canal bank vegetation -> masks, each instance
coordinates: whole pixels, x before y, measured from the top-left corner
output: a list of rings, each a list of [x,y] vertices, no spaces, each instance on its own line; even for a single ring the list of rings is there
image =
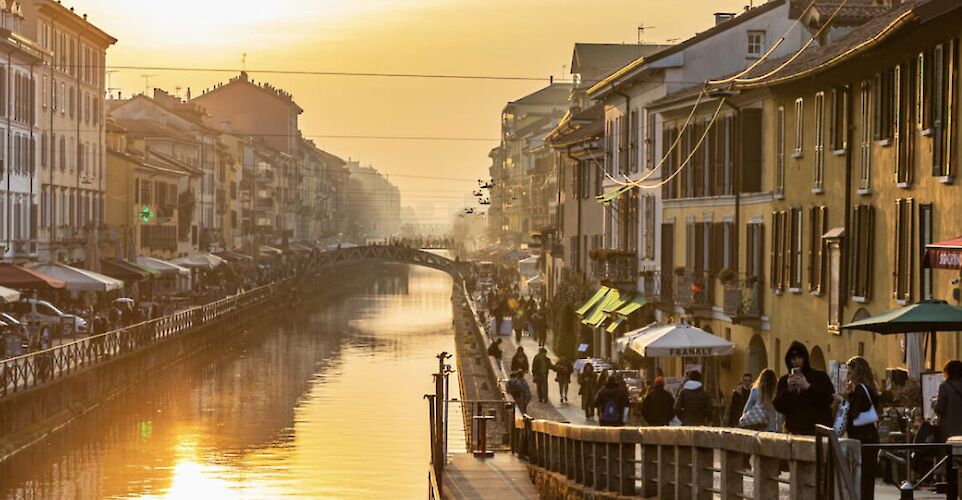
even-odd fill
[[[555,295],[547,304],[548,310],[547,314],[549,326],[553,334],[551,342],[555,353],[566,356],[570,359],[574,359],[577,347],[580,339],[581,325],[575,311],[595,291],[588,286],[582,275],[569,269],[565,269]]]

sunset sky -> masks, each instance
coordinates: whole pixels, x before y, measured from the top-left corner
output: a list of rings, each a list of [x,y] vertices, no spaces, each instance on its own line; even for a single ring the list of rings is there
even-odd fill
[[[387,140],[314,138],[320,147],[342,157],[359,159],[388,174],[477,179],[487,175],[487,152],[497,144],[500,111],[504,104],[546,85],[549,74],[559,78],[569,63],[574,42],[635,43],[639,24],[654,27],[646,31],[642,40],[655,44],[688,37],[711,26],[713,12],[741,10],[747,0],[613,0],[601,2],[576,1],[508,0],[169,0],[148,6],[143,0],[63,0],[120,41],[108,51],[108,66],[241,68],[242,54],[247,53],[247,67],[255,81],[268,81],[293,93],[304,111],[299,124],[306,135],[461,137],[487,139],[491,141]],[[144,91],[144,74],[152,74],[150,86],[196,93],[232,76],[226,73],[130,69],[111,74],[111,85],[127,95]],[[395,176],[391,179],[402,188],[403,205],[416,205],[433,199],[443,204],[461,200],[476,184]],[[257,69],[484,75],[542,77],[546,81],[479,81],[337,76],[258,74]]]

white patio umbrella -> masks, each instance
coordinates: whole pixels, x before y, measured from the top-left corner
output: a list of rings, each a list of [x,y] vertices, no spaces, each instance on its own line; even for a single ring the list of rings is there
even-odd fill
[[[627,347],[645,357],[688,357],[721,356],[731,355],[734,351],[734,343],[692,326],[684,324],[670,324],[668,325],[653,325],[634,332],[629,332],[628,336],[633,336],[627,343]]]
[[[65,288],[69,290],[96,292],[104,292],[122,289],[124,285],[123,281],[91,271],[84,269],[76,268],[58,263],[48,263],[30,267],[34,270],[56,278],[65,282]]]
[[[225,262],[225,260],[210,253],[198,253],[187,257],[183,257],[171,260],[171,263],[184,267],[191,268],[198,268],[212,270]]]

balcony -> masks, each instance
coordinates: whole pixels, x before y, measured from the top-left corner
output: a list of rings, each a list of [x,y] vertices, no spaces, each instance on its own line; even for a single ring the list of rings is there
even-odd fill
[[[664,274],[659,270],[641,272],[643,293],[646,301],[653,304],[668,305],[673,304],[673,276],[669,274]]]
[[[705,309],[711,309],[714,305],[714,283],[710,273],[698,273],[685,270],[685,268],[678,268],[675,272],[675,299],[676,303],[689,310]]]
[[[756,276],[747,277],[742,275],[737,277],[729,276],[727,281],[723,281],[724,289],[724,311],[732,320],[733,324],[738,324],[760,319],[762,314],[762,289],[761,280]]]
[[[596,265],[595,278],[604,285],[616,287],[620,285],[634,285],[637,276],[638,262],[636,251],[613,249],[594,249],[589,254]]]

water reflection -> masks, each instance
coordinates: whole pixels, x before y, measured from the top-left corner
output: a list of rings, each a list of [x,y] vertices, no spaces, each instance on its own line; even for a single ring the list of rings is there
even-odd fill
[[[279,310],[267,325],[149,380],[142,389],[110,402],[46,444],[0,467],[0,498],[266,498],[295,495],[316,498],[424,497],[428,452],[427,404],[421,397],[432,390],[430,373],[436,368],[435,354],[442,350],[452,351],[450,278],[438,271],[398,266],[381,270],[367,291],[323,305],[307,303],[297,310]],[[452,377],[452,393],[457,394],[456,377]]]

